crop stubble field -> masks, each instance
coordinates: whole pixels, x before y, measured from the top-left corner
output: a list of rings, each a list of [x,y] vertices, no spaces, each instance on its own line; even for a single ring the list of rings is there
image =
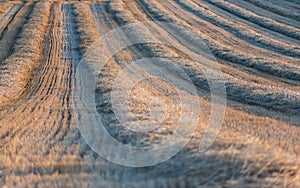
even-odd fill
[[[152,0],[77,1],[42,0],[38,1],[0,1],[0,179],[0,186],[30,186],[81,187],[86,186],[175,187],[209,186],[228,187],[300,187],[300,181],[300,46],[300,3],[296,0],[227,0],[180,0],[164,1]],[[217,60],[222,70],[227,93],[227,106],[225,118],[220,132],[211,147],[205,152],[199,152],[199,142],[209,118],[211,104],[208,85],[205,76],[201,70],[206,68],[206,64],[200,61],[195,63],[181,51],[166,45],[148,43],[133,45],[116,54],[103,68],[95,87],[97,110],[101,116],[105,126],[113,136],[124,143],[136,145],[152,144],[166,139],[173,132],[167,131],[178,119],[180,112],[176,107],[178,101],[172,94],[172,87],[165,82],[155,79],[148,79],[139,84],[131,93],[132,100],[130,104],[135,111],[130,123],[133,125],[140,120],[147,118],[147,105],[152,98],[159,96],[169,106],[164,124],[166,127],[153,134],[140,135],[128,129],[116,121],[109,98],[113,93],[113,82],[118,73],[133,60],[145,57],[165,57],[185,70],[197,88],[201,112],[198,128],[192,139],[184,149],[166,162],[149,167],[137,168],[118,166],[107,161],[94,152],[83,139],[76,124],[77,115],[73,100],[76,68],[82,56],[93,42],[110,31],[126,24],[146,21],[167,22],[183,27],[205,42]],[[189,39],[190,35],[179,33],[180,38],[174,36],[169,30],[158,23],[131,29],[135,37],[151,37],[166,42],[171,40],[184,49],[191,50],[181,42]],[[105,41],[107,50],[115,44]],[[159,95],[162,90],[166,90],[171,95]],[[143,86],[148,89],[140,90]],[[161,65],[161,69],[167,68]]]

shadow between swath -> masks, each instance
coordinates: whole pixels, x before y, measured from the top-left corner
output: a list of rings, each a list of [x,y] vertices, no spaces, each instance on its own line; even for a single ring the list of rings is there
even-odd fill
[[[300,126],[300,117],[299,121],[293,120],[300,115],[300,101],[296,100],[295,101],[283,100],[279,99],[283,97],[278,94],[271,95],[267,94],[254,93],[254,89],[247,86],[248,85],[241,86],[230,83],[226,79],[222,80],[216,80],[213,84],[217,85],[221,82],[225,83],[226,90],[227,94],[227,105],[232,108],[241,111],[251,114],[263,117],[267,116],[267,117],[295,126]],[[189,65],[184,63],[181,58],[173,58],[172,61],[177,64],[180,68],[184,70],[190,78],[193,83],[198,91],[198,96],[203,98],[208,101],[212,101],[211,100],[210,86],[201,68],[197,67],[193,67]],[[143,54],[143,57],[137,56],[133,58],[135,61],[141,58],[154,57],[158,55],[147,45],[141,44],[131,46],[127,47],[136,49]],[[184,57],[188,55],[178,49],[174,49],[174,47],[166,46],[162,46],[174,50]],[[119,53],[112,57],[121,67],[124,66],[121,59],[117,58]],[[96,98],[101,97],[99,94],[99,90],[96,90]],[[184,89],[184,87],[179,87],[180,90]],[[201,64],[201,62],[196,62],[196,64]],[[147,72],[147,68],[143,70]],[[133,63],[133,60],[128,61]]]
[[[99,170],[104,167],[107,172],[106,174],[115,174],[110,176],[106,176],[106,180],[110,182],[117,182],[135,185],[143,185],[148,181],[161,179],[162,182],[157,181],[158,185],[169,179],[178,183],[184,180],[183,184],[189,186],[204,184],[215,185],[227,182],[233,180],[241,180],[243,177],[249,181],[253,176],[252,181],[258,178],[263,180],[271,175],[268,169],[261,171],[264,166],[262,161],[262,165],[255,167],[250,164],[252,164],[259,161],[243,161],[243,159],[236,156],[226,156],[218,154],[213,154],[209,155],[204,153],[199,153],[198,147],[192,148],[186,148],[170,159],[165,162],[150,167],[134,168],[121,166],[114,164],[99,157],[96,160],[105,161],[103,165],[92,167],[90,171],[101,174]],[[99,113],[108,132],[115,138],[121,142],[130,145],[145,145],[136,141],[147,135],[138,134],[138,133],[131,134],[130,131],[119,125],[111,108],[111,104],[106,95],[112,90],[104,84],[100,89],[96,89],[95,102]],[[188,74],[191,78],[193,82],[197,87],[198,91],[198,96],[203,97],[209,101],[209,85],[200,70],[188,68],[181,66]],[[214,142],[212,148],[217,147],[223,148],[226,147],[223,143]],[[116,57],[117,55],[113,57],[116,62],[122,64],[121,60]],[[244,111],[248,113],[257,113],[254,111],[250,111],[245,107]],[[280,173],[280,169],[272,169],[272,172],[275,171]],[[264,112],[261,116],[267,116]],[[153,57],[150,53],[148,57]],[[98,181],[102,181],[101,176]],[[128,132],[129,136],[124,134]],[[232,96],[229,98],[233,98],[236,96]],[[155,140],[158,142],[162,140]],[[145,47],[144,50],[148,51]],[[100,77],[104,75],[99,75]]]

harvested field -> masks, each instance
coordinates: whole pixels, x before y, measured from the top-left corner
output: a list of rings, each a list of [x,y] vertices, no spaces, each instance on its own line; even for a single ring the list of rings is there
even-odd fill
[[[295,0],[227,0],[174,0],[170,1],[146,0],[104,0],[82,1],[46,0],[30,1],[0,1],[0,186],[9,187],[202,187],[300,187],[300,3]],[[183,142],[188,138],[185,132],[193,132],[193,136],[182,150],[160,163],[149,166],[133,167],[123,166],[130,157],[122,148],[114,149],[97,136],[97,129],[88,137],[82,129],[94,126],[93,113],[100,118],[104,128],[115,140],[129,147],[145,147],[161,143],[176,135],[177,142]],[[214,134],[208,131],[214,115],[223,126]],[[199,152],[199,144],[204,137],[213,142],[207,150]],[[146,163],[152,160],[153,156],[164,156],[166,148],[159,148],[154,155],[145,156]],[[214,88],[219,89],[218,97],[226,95],[226,103],[221,101],[216,102],[213,97]],[[197,119],[195,131],[189,130],[193,118]],[[195,88],[195,92],[190,91],[185,74]],[[197,49],[203,49],[203,41],[210,51],[199,53]],[[98,147],[111,153],[104,158]],[[122,27],[126,29],[116,35],[110,34]],[[140,76],[145,79],[134,82],[129,79]],[[110,159],[120,159],[118,164],[112,163]],[[223,120],[221,110],[226,108],[226,112]],[[182,118],[185,113],[190,114],[189,118]],[[220,109],[219,114],[214,113],[213,109]],[[131,164],[140,164],[139,158]],[[181,123],[184,129],[176,129]],[[177,86],[172,80],[182,84]],[[127,90],[133,82],[134,87]],[[219,73],[215,64],[221,69]],[[223,84],[226,90],[220,89]],[[122,98],[126,93],[128,98]]]

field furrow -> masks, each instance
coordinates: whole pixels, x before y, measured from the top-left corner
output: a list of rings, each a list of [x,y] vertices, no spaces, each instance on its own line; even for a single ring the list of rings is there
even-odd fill
[[[50,3],[46,3],[42,1],[42,2],[35,4],[28,21],[23,27],[21,32],[13,47],[13,51],[11,53],[7,58],[3,60],[1,64],[0,75],[0,88],[1,86],[0,95],[0,106],[2,106],[16,100],[22,96],[26,92],[26,88],[28,85],[32,74],[35,67],[37,67],[39,61],[42,55],[43,42],[44,42],[47,24],[48,24],[48,17],[50,13]]]
[[[18,105],[11,109],[7,108],[1,111],[1,125],[7,125],[1,128],[1,133],[3,140],[1,144],[1,156],[15,156],[11,158],[1,157],[1,169],[7,168],[9,173],[9,169],[27,169],[23,172],[15,173],[16,176],[30,174],[39,170],[31,170],[29,161],[34,161],[41,164],[47,161],[52,161],[49,167],[44,167],[44,172],[51,171],[55,172],[56,167],[53,167],[53,162],[58,164],[61,159],[60,154],[67,152],[73,147],[69,146],[79,137],[78,132],[74,125],[71,104],[71,90],[73,86],[72,78],[74,73],[74,68],[79,60],[79,53],[77,50],[78,42],[76,31],[74,15],[72,6],[64,5],[58,2],[51,5],[51,15],[49,18],[49,24],[43,52],[43,57],[40,61],[40,63],[32,77],[32,83],[27,96],[21,99]],[[35,153],[34,156],[25,154],[29,150]],[[23,156],[24,160],[18,161],[18,156]],[[31,114],[36,118],[30,118]],[[15,114],[20,114],[17,118]],[[9,133],[4,130],[10,130]],[[72,157],[70,155],[65,157]]]
[[[249,2],[241,0],[237,0],[233,1],[230,0],[229,2],[237,5],[237,4],[241,7],[254,13],[261,16],[269,18],[288,25],[299,28],[299,24],[298,21],[285,17],[264,9],[253,4],[252,4]]]
[[[10,23],[14,18],[15,16],[22,7],[25,4],[21,4],[19,5],[15,5],[11,7],[8,11],[0,20],[0,41],[3,37],[3,34],[4,32],[7,28]]]
[[[103,99],[99,101],[99,111],[103,116],[103,112],[104,114],[103,118],[108,120],[103,120],[109,124],[114,121],[111,112],[108,110],[110,105],[109,102],[107,103],[110,90],[111,82],[116,74],[120,69],[119,66],[123,66],[126,65],[126,59],[120,59],[119,54],[109,64],[104,70],[104,72],[102,72],[98,87],[100,98]],[[112,17],[116,20],[116,23],[121,25],[125,23],[130,23],[135,21],[135,17],[131,13],[127,11],[124,4],[120,2],[109,3],[107,6],[108,13],[112,13]],[[111,21],[108,23],[104,20],[110,20],[113,18],[105,16],[105,4],[100,4],[98,5],[92,5],[92,9],[98,24],[99,31],[105,32],[111,25],[115,25]],[[242,126],[245,131],[255,138],[260,140],[262,146],[268,143],[268,144],[273,145],[276,140],[267,140],[263,137],[268,129],[264,129],[259,131],[256,130],[257,127],[244,127]],[[141,28],[142,32],[138,30],[131,30],[130,33],[136,33],[133,35],[136,37],[145,37],[148,33],[147,29],[153,34],[155,29],[166,41],[168,37],[164,30],[166,28],[159,28],[159,24],[157,27],[151,28]],[[130,138],[123,135],[124,129],[118,125],[111,125],[106,129],[109,129],[111,134],[117,138],[124,141],[137,144],[132,137]],[[161,54],[158,53],[157,46],[150,46],[144,45],[143,48],[146,48],[145,53],[150,51],[156,55],[154,56],[160,56],[164,53],[164,57],[167,57],[173,60],[174,56],[174,52],[170,52],[170,50],[163,48],[163,51],[160,47]],[[228,126],[225,130],[226,134],[231,135],[235,135],[235,131],[241,128]],[[193,73],[192,70],[187,70],[192,78],[196,77],[194,81],[195,83],[200,82],[201,79],[199,73]],[[142,16],[135,12],[133,3],[127,5],[140,21],[144,21],[146,20],[141,20]],[[284,146],[279,143],[275,144],[278,148],[274,150],[276,151],[277,149],[281,150],[281,149],[285,150],[287,145]],[[290,143],[294,143],[298,136],[288,139],[286,138],[285,140]],[[266,134],[273,134],[277,132],[275,127],[269,125],[269,130],[275,131],[271,133],[269,132]],[[153,85],[153,87],[158,86],[163,84],[159,83],[154,84],[156,81],[148,83]],[[131,52],[126,51],[121,53],[121,57],[126,57],[126,54]],[[251,115],[241,112],[243,117],[250,117]],[[207,104],[204,99],[200,99],[203,105]],[[232,117],[236,110],[231,109],[229,113],[232,113]],[[194,146],[190,147],[187,152],[193,151]],[[184,184],[187,185],[192,180],[186,179],[187,182]],[[231,120],[227,118],[227,123],[229,126]],[[126,172],[129,174],[134,173],[134,170]],[[288,130],[291,128],[288,124],[285,129]],[[220,140],[224,139],[226,138],[219,135]],[[220,166],[225,165],[223,162],[219,163]],[[213,180],[203,180],[207,183]],[[261,95],[257,98],[261,99],[264,97]],[[247,97],[241,99],[243,101],[247,100]],[[139,52],[143,56],[143,51],[140,50]],[[269,156],[270,158],[269,154],[266,154],[266,160]],[[197,173],[201,173],[202,171],[198,169]],[[249,144],[243,147],[251,147]],[[296,127],[297,133],[295,135],[299,134],[299,132]],[[280,138],[281,136],[285,137],[284,134],[280,134]],[[242,91],[238,91],[235,93],[242,93]],[[131,49],[134,53],[136,49]],[[229,88],[229,91],[235,89]],[[255,121],[264,121],[258,119]],[[292,166],[288,167],[285,168],[293,168]],[[249,168],[250,171],[255,169]],[[102,15],[99,16],[101,10]],[[262,90],[262,86],[258,88]],[[114,132],[118,129],[118,133]],[[277,123],[273,122],[274,126]],[[159,36],[153,35],[157,38]],[[187,162],[186,164],[188,167],[189,165]],[[141,174],[141,180],[143,176]],[[140,34],[136,36],[135,34]],[[189,63],[185,61],[184,63]],[[202,68],[198,66],[197,68]],[[160,67],[163,69],[163,66]],[[249,83],[247,86],[249,87]],[[134,119],[131,121],[135,121]],[[255,149],[259,150],[258,148]],[[144,172],[140,173],[143,174]],[[105,19],[102,18],[105,17]],[[248,96],[251,97],[251,95]]]
[[[281,1],[278,5],[278,2],[275,1],[271,3],[267,1],[263,0],[264,1],[250,0],[245,0],[257,6],[267,10],[283,16],[294,19],[298,21],[300,21],[300,15],[299,10],[289,6],[290,7],[286,7],[286,3],[282,3]]]
[[[168,1],[152,0],[115,0],[71,1],[63,0],[15,1],[0,2],[0,187],[200,187],[300,187],[300,51],[299,2],[295,0],[262,0],[172,0]],[[183,142],[189,137],[186,133],[192,129],[192,118],[197,120],[193,136],[184,148],[166,161],[147,167],[134,168],[111,163],[109,157],[120,159],[119,164],[126,163],[122,147],[134,149],[163,143],[176,135],[176,141]],[[107,132],[115,139],[113,143],[107,143],[106,136],[98,136],[95,116],[100,119]],[[164,147],[157,147],[154,154],[146,155],[131,164],[161,156],[167,152]],[[211,95],[215,87],[225,84],[225,91],[218,87],[217,96],[226,95],[226,101],[216,101]],[[207,150],[199,152],[203,139],[210,137],[213,142]],[[110,152],[108,157],[98,153],[96,145]],[[210,125],[213,118],[222,123],[220,130],[216,130],[216,124]],[[95,128],[90,136],[84,133],[82,128]],[[221,114],[214,111],[226,108],[224,119],[220,120]],[[123,31],[113,36],[111,32],[123,27]],[[196,92],[190,91],[189,78]],[[203,49],[203,42],[208,47],[200,53],[197,49]],[[184,118],[183,113],[193,114]],[[131,44],[120,49],[125,44]]]
[[[156,21],[170,21],[176,24],[181,24],[182,27],[186,27],[190,28],[193,32],[198,33],[197,37],[200,37],[210,48],[215,56],[222,59],[239,64],[246,66],[246,67],[255,69],[260,71],[264,73],[271,74],[279,77],[286,78],[298,81],[298,72],[297,74],[299,68],[297,64],[298,59],[293,63],[292,61],[286,62],[281,60],[279,61],[275,59],[271,58],[257,56],[256,53],[248,54],[248,48],[247,52],[239,50],[239,43],[236,44],[236,48],[232,48],[230,44],[225,45],[211,37],[210,34],[202,33],[202,30],[196,29],[185,23],[183,23],[181,19],[177,19],[176,17],[172,17],[168,15],[169,13],[164,10],[160,9],[152,3],[147,2],[151,9],[151,13],[154,15],[149,18],[151,19],[155,18]],[[226,39],[228,37],[222,36]],[[203,30],[206,28],[204,26]]]
[[[1,34],[0,47],[0,62],[10,55],[11,52],[18,35],[20,34],[22,27],[25,23],[27,21],[27,17],[28,17],[33,6],[31,3],[26,3],[28,4],[16,5],[14,6],[21,6],[17,12],[15,14],[11,20],[5,27],[5,28]]]
[[[294,27],[283,24],[270,19],[255,14],[245,9],[240,8],[240,7],[230,3],[222,1],[214,0],[204,0],[223,9],[242,18],[250,21],[256,24],[271,30],[278,32],[295,39],[300,41],[300,38],[299,29]]]
[[[237,100],[243,101],[245,102],[249,100],[249,103],[252,103],[258,99],[264,99],[266,96],[266,100],[265,104],[269,104],[271,100],[272,101],[278,100],[279,98],[275,96],[276,91],[281,91],[282,93],[277,96],[283,96],[287,91],[291,89],[292,95],[295,97],[297,97],[299,89],[290,87],[286,84],[284,88],[277,87],[279,82],[274,81],[273,83],[269,81],[267,86],[265,86],[267,80],[262,80],[258,77],[254,78],[248,78],[252,75],[241,74],[241,71],[239,75],[246,75],[243,79],[238,79],[236,74],[234,79],[232,76],[232,72],[236,72],[237,70],[227,66],[222,67],[222,68],[226,74],[225,75],[227,79],[226,81],[228,85],[228,95],[232,94],[234,99]],[[195,82],[202,83],[202,87],[206,86],[199,80],[205,80],[204,75],[200,76],[199,70],[205,68],[198,64],[198,67],[188,71],[194,75],[189,75],[196,78]],[[261,92],[257,98],[255,96],[256,90],[261,90],[259,91],[265,90],[265,92],[273,90],[271,93],[275,94],[274,96],[273,96],[275,100],[267,97],[273,95],[268,93]],[[141,13],[135,12],[137,18],[142,18]],[[237,97],[235,93],[242,93],[246,96],[241,96]],[[246,88],[248,87],[251,94],[247,95]],[[259,101],[257,105],[263,105],[264,101]],[[134,10],[134,6],[132,3],[129,7]],[[128,22],[130,18],[127,20],[121,20],[121,22]],[[157,28],[151,30],[154,34],[154,30],[159,30],[158,26]],[[274,86],[274,90],[270,88],[270,84]],[[255,79],[253,83],[245,80],[252,80]],[[244,81],[245,83],[244,87],[241,86]],[[235,92],[235,89],[240,90],[239,92]],[[277,110],[280,105],[279,106],[275,105]],[[124,15],[119,17],[126,18]],[[295,105],[297,111],[298,105]],[[155,52],[155,48],[151,50]],[[163,33],[163,30],[158,33]],[[148,50],[151,49],[148,45]],[[173,40],[179,40],[174,38]],[[280,85],[284,85],[281,82]],[[284,101],[284,98],[280,103]],[[260,83],[261,84],[255,84]],[[262,75],[257,75],[260,76]]]
[[[255,44],[274,51],[283,55],[288,55],[296,57],[299,57],[300,50],[299,46],[287,43],[283,40],[276,38],[270,37],[256,30],[255,28],[236,21],[232,19],[225,18],[200,6],[197,7],[197,4],[187,1],[182,1],[178,0],[177,2],[182,6],[176,7],[171,10],[176,10],[176,8],[183,9],[187,10],[190,14],[185,11],[185,15],[193,15],[184,19],[192,21],[191,17],[195,15],[199,16],[199,18],[207,20],[211,22],[215,25],[224,28],[225,31],[222,31],[222,33],[226,33],[226,31],[230,31],[229,32],[242,40],[245,40],[250,43]],[[167,3],[167,5],[171,6],[171,3]]]
[[[235,72],[229,69],[228,69],[228,73],[230,73],[230,72]],[[275,81],[274,86],[278,84]],[[138,15],[137,17],[140,17],[140,15]],[[284,90],[282,92],[287,92]],[[247,78],[244,79],[247,80]],[[298,91],[298,90],[295,90],[295,91]],[[239,81],[240,83],[242,82]],[[229,85],[231,85],[230,83]],[[261,82],[264,83],[264,82]],[[258,82],[256,81],[256,82]],[[224,68],[224,67],[223,67]],[[225,69],[226,70],[226,69]],[[226,71],[227,72],[227,71]],[[248,84],[247,84],[248,85]]]
[[[16,1],[1,1],[0,4],[1,7],[0,12],[0,18],[2,18],[6,13],[10,11],[10,10],[14,5],[21,4],[20,2]]]

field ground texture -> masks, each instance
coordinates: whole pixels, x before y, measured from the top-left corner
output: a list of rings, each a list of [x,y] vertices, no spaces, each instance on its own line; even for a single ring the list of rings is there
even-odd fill
[[[296,0],[176,0],[168,1],[150,0],[79,1],[41,0],[39,1],[0,1],[0,186],[17,187],[151,187],[236,187],[300,187],[300,2]],[[73,103],[76,68],[81,58],[91,44],[110,31],[126,24],[147,21],[168,22],[185,28],[207,44],[222,69],[228,99],[225,119],[221,130],[211,147],[205,152],[198,152],[200,140],[209,118],[211,104],[208,85],[205,76],[201,70],[208,66],[201,61],[195,63],[181,51],[166,45],[149,43],[130,46],[111,58],[99,75],[95,89],[97,110],[102,117],[104,124],[112,136],[125,143],[135,145],[152,144],[166,139],[172,132],[168,131],[180,115],[176,97],[158,94],[163,90],[173,93],[172,88],[168,83],[155,79],[144,80],[132,92],[132,106],[136,113],[128,123],[133,125],[141,119],[147,119],[147,100],[154,96],[160,96],[170,108],[164,124],[167,128],[154,133],[137,134],[116,121],[109,96],[114,94],[112,89],[114,79],[122,69],[134,60],[146,57],[157,57],[166,58],[185,70],[197,88],[199,102],[201,106],[201,115],[198,127],[192,139],[184,149],[166,162],[149,167],[137,168],[118,166],[107,161],[94,152],[83,139],[76,123],[78,116]],[[179,33],[181,38],[176,37],[166,28],[159,24],[154,24],[131,29],[135,37],[151,37],[157,40],[175,43],[183,49],[192,50],[182,42],[191,36]],[[107,40],[104,47],[109,51],[114,44]],[[138,89],[147,86],[147,91]]]

